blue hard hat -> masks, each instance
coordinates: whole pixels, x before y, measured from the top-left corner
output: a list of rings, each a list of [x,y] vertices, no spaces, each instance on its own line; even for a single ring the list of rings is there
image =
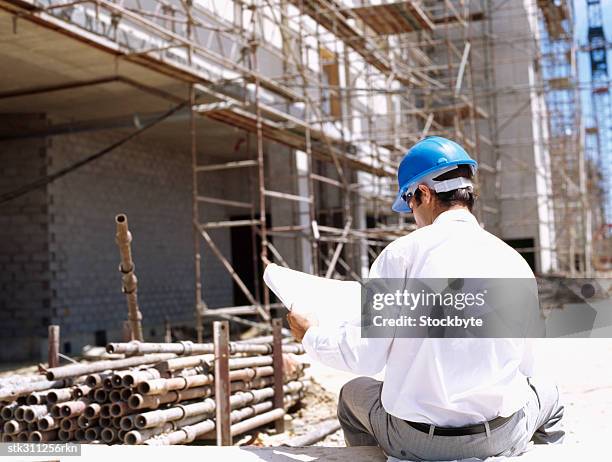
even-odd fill
[[[461,165],[469,165],[475,174],[478,165],[460,145],[448,139],[437,136],[431,136],[420,141],[410,148],[400,163],[398,170],[398,181],[399,191],[391,209],[397,212],[412,212],[405,198],[405,193],[415,189],[421,182],[430,183],[431,179]],[[472,184],[466,180],[463,185]]]

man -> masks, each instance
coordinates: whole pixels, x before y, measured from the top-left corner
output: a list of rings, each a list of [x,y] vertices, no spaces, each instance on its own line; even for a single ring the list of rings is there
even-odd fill
[[[291,313],[288,318],[294,336],[303,342],[306,352],[315,359],[331,367],[360,374],[373,375],[385,369],[384,382],[361,376],[342,387],[338,407],[338,415],[348,446],[379,445],[387,455],[410,460],[447,460],[517,455],[525,451],[530,440],[536,443],[559,443],[565,433],[559,428],[563,410],[556,387],[532,378],[533,364],[530,343],[523,339],[493,338],[361,338],[359,326],[348,324],[333,329],[318,325],[317,321]],[[418,229],[388,245],[372,265],[369,278],[534,278],[533,272],[518,253],[498,238],[483,230],[471,212],[474,202],[472,179],[478,165],[460,145],[441,137],[429,137],[415,144],[403,158],[398,171],[399,192],[392,210],[413,213]]]

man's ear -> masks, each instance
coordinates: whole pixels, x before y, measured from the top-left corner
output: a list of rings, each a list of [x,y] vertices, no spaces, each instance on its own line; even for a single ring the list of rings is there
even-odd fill
[[[429,203],[431,199],[431,192],[427,185],[421,184],[417,186],[421,191],[421,200],[426,203]]]

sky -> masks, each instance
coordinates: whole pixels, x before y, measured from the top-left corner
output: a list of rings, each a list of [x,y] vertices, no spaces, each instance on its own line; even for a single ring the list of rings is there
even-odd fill
[[[587,0],[573,0],[574,7],[575,27],[577,46],[588,45],[588,39],[587,35],[588,31]],[[601,0],[603,25],[607,43],[612,43],[612,0]],[[589,82],[591,78],[590,61],[588,52],[580,52],[578,55],[578,79],[581,84]],[[592,109],[590,93],[587,89],[581,92],[582,100],[582,108],[585,119],[585,126],[589,125],[588,121],[592,116]],[[608,48],[607,57],[609,79],[612,73],[612,49]],[[612,221],[612,200],[608,199],[607,212],[609,221]],[[607,185],[609,191],[612,187],[612,178],[607,178]],[[612,130],[612,120],[607,121],[608,130]],[[612,132],[608,138],[612,141]],[[609,112],[612,118],[612,107]],[[608,159],[612,158],[610,153]],[[609,193],[608,198],[612,197]]]

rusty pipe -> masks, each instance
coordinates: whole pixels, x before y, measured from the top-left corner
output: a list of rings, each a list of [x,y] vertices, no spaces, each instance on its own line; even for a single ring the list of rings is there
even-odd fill
[[[105,378],[109,376],[112,376],[112,372],[108,371],[109,372],[104,372],[92,374],[88,375],[85,380],[85,384],[92,388],[96,388],[102,385]]]
[[[123,379],[124,377],[132,372],[131,370],[126,370],[124,371],[120,371],[113,373],[110,380],[113,388],[119,388],[123,386]]]
[[[127,415],[123,417],[122,418],[120,422],[120,428],[124,430],[129,432],[135,428],[134,415]]]
[[[143,369],[135,371],[131,371],[123,376],[122,381],[123,386],[127,387],[131,387],[136,386],[144,381],[149,380],[157,379],[161,377],[160,371],[156,369],[151,368],[149,369]]]
[[[15,387],[5,389],[0,392],[0,402],[5,400],[10,401],[24,395],[27,395],[33,392],[41,391],[58,388],[63,388],[71,385],[71,380],[62,380],[53,378],[48,380],[43,380],[21,384]]]
[[[175,431],[184,426],[196,424],[207,418],[207,415],[198,415],[189,417],[176,421],[167,422],[160,426],[153,428],[142,430],[138,430],[134,429],[127,432],[123,443],[131,445],[142,444],[147,440],[155,436],[171,431]]]
[[[22,421],[24,421],[25,406],[18,406],[14,411],[14,416],[15,420]]]
[[[194,387],[212,384],[214,380],[214,376],[211,374],[201,374],[185,377],[178,377],[166,379],[160,379],[148,380],[139,384],[137,388],[138,392],[143,395],[155,395],[164,394],[174,390],[182,390]]]
[[[107,403],[102,405],[100,411],[100,417],[103,418],[110,418],[111,416],[111,407],[112,405]]]
[[[100,436],[101,440],[105,442],[106,443],[113,443],[118,437],[118,430],[112,427],[107,427],[102,429]]]
[[[200,374],[192,376],[163,379],[158,379],[142,382],[138,387],[138,393],[145,395],[152,395],[163,394],[173,390],[182,390],[205,385],[210,385],[214,383],[214,375],[210,374]],[[259,377],[270,376],[273,374],[273,368],[269,366],[254,368],[248,368],[231,371],[229,375],[231,381],[243,381],[247,382]]]
[[[102,388],[107,391],[110,392],[114,387],[112,376],[107,376],[103,381]]]
[[[70,388],[66,388],[51,390],[47,393],[47,402],[50,404],[55,404],[63,402],[72,400],[73,396],[73,388],[69,387]]]
[[[79,428],[77,423],[77,419],[73,418],[65,418],[61,420],[60,425],[60,429],[67,432],[71,432],[74,431]]]
[[[27,430],[27,423],[23,421],[11,420],[4,424],[4,432],[8,434],[15,435],[19,433],[20,432]]]
[[[115,360],[103,360],[88,364],[75,364],[67,365],[56,368],[49,369],[46,374],[48,380],[57,380],[65,378],[94,374],[100,372],[108,370],[118,370],[130,367],[141,366],[147,364],[151,364],[158,363],[169,360],[176,356],[173,354],[165,354],[158,354],[138,356]]]
[[[42,417],[38,422],[39,429],[42,431],[48,431],[53,430],[59,428],[59,424],[60,420],[53,417],[49,415]]]
[[[102,428],[98,426],[94,426],[96,427],[90,427],[85,430],[85,440],[90,442],[92,441],[96,441],[100,439],[100,434],[102,430]]]
[[[194,343],[190,341],[184,341],[173,343],[157,343],[132,341],[121,343],[109,343],[106,348],[107,352],[112,353],[120,353],[132,355],[137,355],[157,353],[172,353],[185,356],[195,355],[210,354],[214,353],[214,343]],[[263,343],[230,342],[229,345],[230,354],[244,353],[253,354],[262,354],[266,355],[272,353],[272,345]],[[303,347],[299,344],[292,344],[288,345],[283,345],[283,353],[289,353],[300,354],[304,353]]]
[[[134,394],[128,399],[128,404],[131,409],[136,410],[146,408],[156,409],[158,407],[163,404],[172,403],[208,396],[212,395],[213,391],[212,387],[208,386],[204,386],[178,391],[175,390],[163,395],[149,395],[145,396],[138,394]]]
[[[121,390],[120,395],[121,400],[127,402],[132,394],[134,394],[134,390],[129,388],[125,388]]]
[[[286,411],[283,409],[278,408],[237,423],[231,426],[231,432],[232,436],[241,434],[261,426],[275,421],[281,418],[285,415]]]
[[[29,441],[29,437],[30,433],[28,431],[24,431],[19,433],[18,433],[16,438],[18,442],[25,442]]]
[[[47,392],[45,391],[40,391],[38,392],[34,392],[27,396],[26,401],[27,405],[38,405],[47,404],[47,398],[46,400]]]
[[[19,406],[17,402],[13,402],[3,407],[1,411],[0,412],[0,416],[5,420],[10,420],[14,418],[14,413],[15,409]]]
[[[126,214],[120,214],[115,217],[116,225],[116,242],[119,248],[120,256],[120,260],[119,270],[122,274],[122,291],[126,295],[128,307],[128,319],[130,326],[132,340],[143,341],[142,316],[138,306],[137,291],[138,280],[134,272],[135,266],[132,258],[131,247],[132,235],[128,228],[128,222]]]
[[[121,402],[122,401],[122,397],[121,395],[123,390],[115,389],[114,389],[110,391],[108,396],[110,401],[113,403]]]
[[[61,416],[65,418],[75,417],[83,413],[88,405],[88,401],[82,400],[78,400],[76,401],[72,401],[66,402],[61,405]]]
[[[87,418],[92,419],[100,416],[100,412],[102,407],[99,403],[92,403],[84,410],[84,414]]]
[[[47,405],[32,405],[24,408],[24,412],[23,414],[25,422],[32,422],[36,421],[45,416],[49,413]]]
[[[82,429],[86,428],[90,425],[89,424],[90,419],[88,419],[84,414],[79,416],[78,415],[76,422],[78,427]]]
[[[202,401],[191,404],[179,405],[166,409],[146,412],[135,416],[134,420],[136,428],[141,429],[150,428],[161,425],[169,421],[179,420],[188,417],[201,414],[209,414],[215,411],[215,399],[207,398]]]
[[[56,404],[51,407],[50,412],[51,416],[58,419],[62,417],[61,406],[61,404]]]
[[[194,417],[201,421],[192,425],[188,419],[181,420],[175,423],[176,430],[158,438],[150,439],[157,434],[158,428],[130,432],[136,441],[134,444],[138,444],[141,442],[135,439],[139,436],[142,438],[143,434],[149,437],[143,442],[148,445],[169,445],[189,443],[196,439],[197,437],[205,435],[215,430],[215,421],[203,415]],[[267,411],[272,408],[273,403],[268,401],[232,411],[230,415],[230,421],[233,423],[254,415]],[[168,422],[162,428],[165,432],[168,427]],[[284,415],[284,410],[279,409],[274,411],[281,411]],[[292,401],[285,401],[288,406]]]
[[[0,389],[0,401],[11,401],[21,396],[30,394],[36,391],[41,391],[48,390],[51,388],[63,388],[72,385],[71,380],[61,380],[52,379],[48,380],[41,380],[20,384],[16,386],[2,389]]]
[[[86,430],[82,428],[77,428],[74,432],[74,437],[76,441],[86,441],[85,434],[85,432]]]
[[[216,408],[216,404],[214,399],[207,398],[200,402],[191,404],[179,405],[166,409],[146,412],[134,416],[134,422],[137,429],[146,429],[162,425],[167,422],[202,414],[211,414],[215,412]],[[271,386],[263,389],[240,392],[234,394],[230,396],[230,405],[232,409],[263,401],[274,397],[274,390]],[[295,393],[303,389],[303,382],[297,381],[287,383],[284,387],[284,393],[287,394]]]
[[[99,420],[100,427],[104,428],[112,425],[112,419],[109,417],[100,417]]]
[[[109,393],[108,392],[108,391],[102,388],[101,388],[94,390],[94,398],[97,403],[102,404],[107,402]]]
[[[123,401],[119,401],[112,404],[110,408],[110,413],[111,417],[119,417],[124,415],[128,412],[130,408],[127,403]]]
[[[94,388],[90,386],[85,384],[86,385],[79,385],[74,387],[73,390],[73,395],[74,399],[78,399],[88,395],[88,393]]]
[[[30,434],[30,438],[32,442],[52,442],[57,440],[58,436],[58,431],[54,429],[49,431],[35,431]]]
[[[163,372],[193,367],[203,367],[205,374],[212,370],[212,365],[214,361],[214,354],[206,354],[184,357],[182,357],[166,360],[155,366],[155,368]],[[229,359],[229,367],[231,370],[272,365],[272,357],[268,355],[264,356],[242,357]]]
[[[122,416],[114,416],[116,417],[112,417],[111,420],[112,427],[118,430],[121,430],[121,426],[120,425],[122,418]]]
[[[171,445],[189,443],[195,440],[199,436],[210,432],[215,429],[215,422],[211,419],[206,419],[201,422],[183,427],[176,431],[163,436],[159,438],[149,439],[145,441],[145,444],[152,445]]]

